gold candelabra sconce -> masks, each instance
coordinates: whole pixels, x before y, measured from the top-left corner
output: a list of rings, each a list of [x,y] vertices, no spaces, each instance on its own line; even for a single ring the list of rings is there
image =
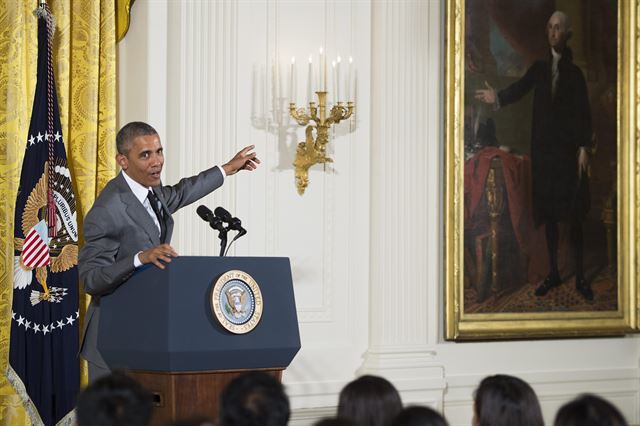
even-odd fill
[[[355,106],[353,101],[344,102],[338,101],[330,110],[327,117],[326,90],[316,92],[318,99],[318,104],[310,101],[308,111],[304,108],[297,108],[295,102],[291,102],[289,108],[290,114],[299,125],[306,126],[305,133],[305,140],[297,144],[295,159],[293,163],[295,171],[296,186],[299,194],[303,195],[309,183],[309,169],[312,165],[331,163],[332,159],[326,156],[326,146],[329,141],[329,127],[351,117]],[[316,130],[314,140],[313,130]]]

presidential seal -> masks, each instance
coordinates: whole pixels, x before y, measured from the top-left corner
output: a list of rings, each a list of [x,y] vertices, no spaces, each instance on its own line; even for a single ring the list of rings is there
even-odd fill
[[[227,330],[236,334],[244,334],[253,330],[257,325],[261,319],[263,308],[263,302],[261,292],[259,287],[255,280],[248,274],[242,271],[236,270],[231,270],[219,276],[214,285],[211,297],[211,307],[214,315],[222,326]]]

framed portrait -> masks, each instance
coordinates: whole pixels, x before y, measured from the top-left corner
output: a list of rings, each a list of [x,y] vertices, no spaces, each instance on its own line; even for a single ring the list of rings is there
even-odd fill
[[[638,226],[640,169],[638,161],[639,103],[638,1],[616,0],[447,0],[446,17],[445,123],[445,337],[451,340],[495,339],[546,337],[616,335],[638,331]]]

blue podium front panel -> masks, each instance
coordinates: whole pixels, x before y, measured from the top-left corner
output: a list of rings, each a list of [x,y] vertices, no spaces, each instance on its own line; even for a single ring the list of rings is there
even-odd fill
[[[289,258],[233,257],[180,257],[175,259],[163,271],[152,265],[138,271],[112,294],[102,297],[98,347],[108,365],[113,368],[159,371],[204,371],[237,369],[286,368],[300,349],[300,341]],[[231,270],[240,270],[250,275],[257,283],[262,294],[263,310],[261,320],[253,330],[245,334],[233,334],[222,327],[212,312],[211,297],[214,284],[220,276]]]

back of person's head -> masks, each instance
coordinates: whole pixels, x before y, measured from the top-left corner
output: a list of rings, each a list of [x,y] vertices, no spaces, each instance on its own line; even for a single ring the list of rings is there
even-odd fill
[[[507,375],[495,375],[484,378],[475,392],[474,405],[475,426],[544,426],[540,405],[535,393],[529,384],[519,378]]]
[[[400,396],[395,387],[388,381],[381,377],[366,375],[360,377],[346,385],[342,390],[339,397],[339,402],[337,414],[338,418],[344,418],[352,420],[358,426],[385,426],[390,425],[391,421],[402,409],[402,404]]]
[[[77,426],[146,426],[149,422],[152,410],[152,395],[132,378],[120,372],[115,372],[93,382],[79,395],[76,410]]]
[[[557,414],[554,422],[554,426],[627,426],[627,423],[623,416],[617,408],[603,398],[589,394],[585,394],[567,403],[561,407]]]
[[[233,380],[225,389],[221,395],[219,417],[221,426],[283,426],[288,423],[290,412],[289,402],[281,383],[272,376],[262,372],[250,372],[242,375]]]
[[[436,411],[430,408],[421,406],[413,406],[403,409],[392,422],[392,426],[448,426],[448,424],[444,418]]]
[[[116,137],[116,146],[119,154],[127,155],[134,139],[141,136],[156,135],[157,131],[149,124],[142,122],[130,122],[121,128]]]

